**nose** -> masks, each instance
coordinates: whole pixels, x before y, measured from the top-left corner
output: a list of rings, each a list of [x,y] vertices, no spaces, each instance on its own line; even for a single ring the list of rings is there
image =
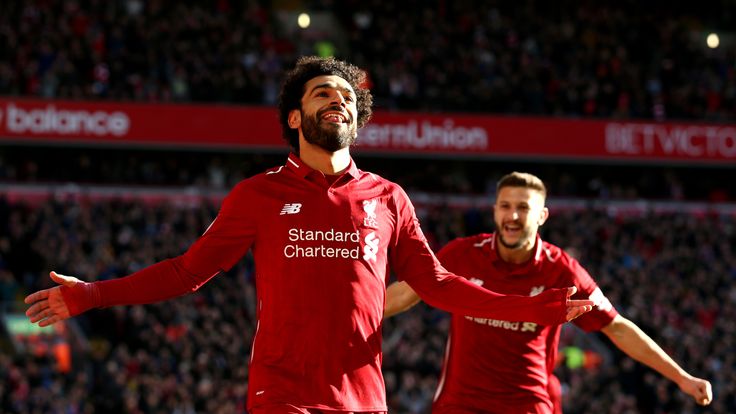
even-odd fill
[[[514,211],[511,216],[513,220],[518,220],[519,216],[518,212]]]
[[[343,95],[343,94],[338,91],[334,91],[331,104],[335,104],[343,107],[347,107],[347,103]]]

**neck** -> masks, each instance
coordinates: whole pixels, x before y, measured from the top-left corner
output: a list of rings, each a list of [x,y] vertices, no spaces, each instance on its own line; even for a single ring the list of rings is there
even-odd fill
[[[521,264],[527,262],[533,255],[536,239],[528,241],[518,248],[509,248],[505,246],[498,239],[497,248],[498,254],[503,261],[514,264]]]
[[[340,174],[348,168],[350,164],[350,158],[349,147],[343,148],[334,152],[330,152],[318,146],[310,144],[300,137],[300,146],[299,157],[306,165],[327,175],[335,175]]]

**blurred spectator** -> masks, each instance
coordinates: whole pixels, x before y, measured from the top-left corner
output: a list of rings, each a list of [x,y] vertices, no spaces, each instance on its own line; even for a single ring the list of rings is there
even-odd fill
[[[161,1],[13,1],[0,5],[0,94],[70,99],[101,99],[151,101],[184,101],[274,104],[279,74],[294,61],[303,41],[311,42],[313,51],[339,37],[347,46],[335,47],[336,55],[367,68],[379,106],[395,109],[463,111],[561,116],[735,121],[736,117],[736,78],[733,65],[736,54],[733,32],[735,0],[720,0],[706,8],[697,3],[583,2],[566,0],[554,3],[483,1],[459,2],[413,0],[399,4],[377,1],[302,1],[300,9],[332,13],[341,26],[324,28],[322,38],[305,38],[281,17],[287,12],[266,1],[251,0],[202,3],[187,1],[166,8]],[[720,47],[710,50],[704,41],[710,30],[722,34]]]

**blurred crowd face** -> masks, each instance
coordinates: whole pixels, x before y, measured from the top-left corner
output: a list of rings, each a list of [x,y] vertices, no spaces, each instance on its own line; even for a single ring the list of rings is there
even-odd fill
[[[534,245],[538,229],[546,220],[548,216],[548,210],[544,205],[545,199],[540,191],[523,187],[502,187],[498,192],[494,209],[494,220],[501,245],[510,249],[531,249]]]
[[[353,89],[345,79],[332,75],[314,77],[305,84],[305,92],[302,98],[302,110],[292,112],[292,120],[297,123],[305,140],[328,151],[333,152],[351,145],[357,140],[357,110],[356,95]]]

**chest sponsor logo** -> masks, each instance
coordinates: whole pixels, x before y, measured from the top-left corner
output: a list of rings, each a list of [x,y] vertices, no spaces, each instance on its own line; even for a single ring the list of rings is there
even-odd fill
[[[296,214],[300,212],[302,205],[301,203],[285,203],[283,207],[280,212],[280,215],[292,214]]]
[[[376,211],[378,204],[378,199],[364,200],[360,205],[364,214],[362,218],[362,223],[366,230],[342,231],[333,228],[327,229],[314,229],[292,228],[288,230],[287,238],[289,243],[284,246],[283,253],[286,258],[332,258],[357,260],[362,259],[368,262],[376,262],[380,251],[380,233],[376,230],[380,227]],[[302,203],[286,203],[281,211],[280,215],[300,213]],[[361,218],[360,209],[356,215]]]
[[[530,332],[535,333],[537,331],[538,324],[530,322],[515,322],[486,318],[478,318],[467,316],[465,316],[465,319],[481,325],[485,325],[494,328],[503,329],[518,332]],[[531,288],[529,297],[538,295],[544,291],[545,286],[541,285],[542,286],[535,286]],[[482,286],[484,282],[477,278],[471,278],[469,280],[479,286]]]
[[[365,244],[363,248],[363,259],[367,261],[375,261],[377,257],[379,243],[379,239],[375,233],[376,232],[369,232],[364,239]]]
[[[485,318],[476,318],[468,316],[465,316],[465,319],[481,325],[485,325],[494,328],[503,329],[511,331],[522,332],[536,332],[538,324],[530,322],[513,322],[509,321]]]

